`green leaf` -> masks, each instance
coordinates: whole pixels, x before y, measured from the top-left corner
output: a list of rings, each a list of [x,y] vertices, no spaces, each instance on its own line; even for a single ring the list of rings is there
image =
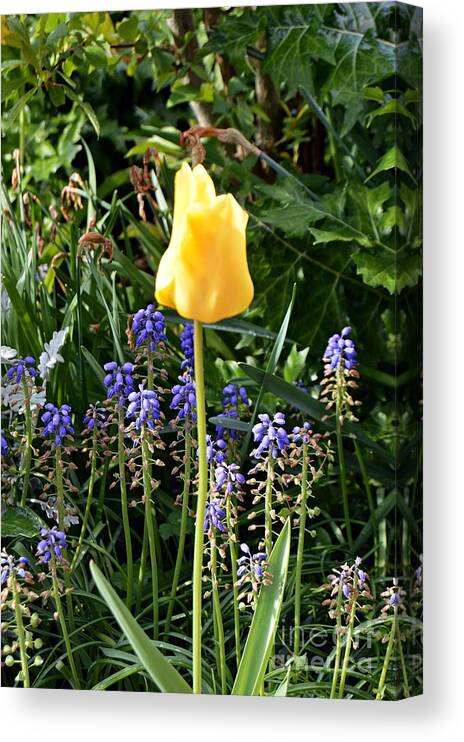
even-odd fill
[[[36,515],[34,511],[27,507],[17,507],[9,506],[2,515],[1,522],[1,529],[2,537],[15,537],[22,536],[26,538],[32,538],[38,535],[41,529],[45,524],[40,517]]]
[[[65,94],[82,109],[92,125],[98,137],[100,136],[100,125],[97,117],[94,110],[91,105],[87,102],[81,99],[77,93],[69,87],[64,87]]]
[[[138,35],[138,20],[137,15],[134,14],[129,18],[123,20],[117,24],[117,30],[122,39],[130,43],[134,42]]]
[[[367,115],[366,120],[367,127],[369,128],[374,120],[379,116],[382,116],[388,114],[401,115],[409,119],[412,123],[414,128],[416,127],[416,120],[413,114],[397,99],[394,99],[376,109]]]
[[[314,60],[323,60],[330,64],[335,64],[335,40],[331,32],[322,25],[313,6],[287,6],[284,13],[281,8],[270,10],[270,19],[268,29],[269,42],[263,67],[264,71],[270,74],[279,83],[285,83],[290,92],[295,91],[300,84],[313,89],[312,70]]]
[[[416,285],[422,272],[422,258],[420,254],[410,255],[403,254],[397,255],[386,251],[376,254],[362,252],[352,256],[358,271],[365,283],[374,287],[382,286],[392,294],[401,292],[404,288]]]
[[[285,363],[283,374],[285,381],[292,383],[301,378],[306,364],[306,360],[309,350],[308,346],[299,351],[298,352],[296,343],[293,344]]]
[[[279,619],[287,576],[291,536],[290,522],[288,518],[273,548],[269,561],[269,571],[272,576],[272,585],[262,585],[241,660],[232,691],[232,695],[245,695],[250,696],[259,694],[269,659]]]
[[[99,591],[143,666],[161,692],[172,693],[191,693],[191,688],[177,671],[153,644],[104,576],[96,564],[91,560],[90,570]]]
[[[391,169],[398,169],[408,174],[414,182],[416,182],[414,177],[411,172],[407,161],[398,146],[396,144],[390,148],[386,154],[380,159],[374,170],[367,179],[366,182],[368,181],[381,172],[387,171]]]

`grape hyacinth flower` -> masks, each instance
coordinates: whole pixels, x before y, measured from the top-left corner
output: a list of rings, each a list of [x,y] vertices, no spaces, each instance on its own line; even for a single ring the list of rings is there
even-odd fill
[[[207,463],[215,463],[222,464],[225,460],[225,456],[223,452],[227,446],[226,442],[221,439],[213,440],[211,436],[207,434],[206,439],[206,453]]]
[[[172,389],[172,399],[170,405],[170,409],[174,410],[178,410],[177,415],[177,419],[190,418],[194,423],[196,420],[196,404],[195,385],[192,379],[190,372],[186,371],[183,375],[178,377],[179,383],[174,385]]]
[[[323,359],[327,364],[330,369],[334,369],[340,365],[344,366],[348,370],[357,366],[357,352],[353,340],[347,337],[351,332],[351,327],[348,326],[343,328],[340,334],[335,334],[330,337],[324,354]]]
[[[48,563],[53,555],[57,561],[61,561],[63,556],[63,551],[68,548],[66,540],[66,536],[64,532],[59,530],[55,527],[51,529],[43,528],[40,533],[42,538],[37,546],[36,554],[39,556],[39,562]]]
[[[15,375],[14,382],[18,384],[23,380],[23,376],[34,378],[38,376],[38,372],[35,366],[35,359],[31,356],[25,356],[27,357],[17,359],[7,372],[7,379],[11,380]]]
[[[136,430],[140,430],[143,426],[147,426],[153,431],[160,416],[160,404],[156,392],[144,388],[143,384],[139,384],[138,391],[133,391],[129,394],[128,399],[129,403],[126,414],[126,418],[135,418],[135,426]]]
[[[406,608],[403,601],[406,596],[405,590],[400,586],[399,586],[397,581],[395,578],[393,585],[387,588],[381,595],[384,600],[385,604],[381,610],[381,614],[385,614],[392,609],[396,612],[398,610],[403,613],[406,613]]]
[[[8,442],[2,432],[1,435],[1,455],[4,456],[5,456],[8,450]]]
[[[237,562],[239,568],[237,574],[240,579],[248,573],[253,576],[259,582],[263,577],[265,572],[264,565],[267,559],[267,554],[263,552],[259,552],[252,554],[250,549],[247,544],[243,543],[240,546],[240,550],[243,552],[244,556],[240,557]]]
[[[226,494],[231,494],[245,484],[245,477],[240,472],[239,466],[233,463],[228,465],[223,463],[215,468],[214,477],[215,475],[215,486],[218,491],[224,488]]]
[[[88,409],[83,419],[83,423],[88,431],[92,431],[96,427],[100,429],[104,428],[107,421],[108,415],[107,410],[104,408],[98,402],[95,404],[91,404]]]
[[[28,581],[31,581],[31,575],[27,568],[29,565],[29,561],[27,557],[22,556],[17,559],[10,555],[4,550],[1,551],[0,568],[0,583],[2,587],[7,583],[9,577],[13,574]]]
[[[223,409],[222,416],[235,419],[239,419],[240,415],[240,407],[249,407],[251,403],[248,397],[247,391],[245,387],[229,383],[223,389],[223,398],[222,403]],[[217,426],[216,431],[218,438],[224,438],[225,434],[232,440],[236,440],[238,436],[238,431],[231,428],[226,428],[223,426]]]
[[[204,530],[206,533],[216,528],[223,533],[226,529],[222,519],[226,516],[226,512],[220,499],[218,498],[213,498],[206,506],[204,524]]]
[[[271,421],[269,414],[262,414],[258,415],[260,422],[253,426],[252,433],[253,431],[254,442],[259,444],[252,454],[256,459],[269,452],[273,459],[277,459],[280,453],[282,453],[290,441],[284,427],[285,423],[285,417],[283,413],[277,412]]]
[[[295,426],[292,431],[291,437],[294,443],[300,443],[309,444],[311,440],[312,434],[312,427],[309,422],[305,421],[302,426]]]
[[[180,337],[180,341],[181,349],[184,355],[184,359],[181,363],[181,370],[188,369],[193,375],[194,367],[194,328],[192,323],[186,323]]]
[[[125,404],[127,398],[134,389],[134,381],[132,375],[134,371],[134,364],[128,362],[120,366],[114,361],[105,364],[103,368],[107,373],[104,378],[104,384],[107,390],[107,400],[117,396],[118,402],[121,407]]]
[[[145,309],[139,309],[134,316],[132,322],[132,331],[134,335],[136,348],[146,344],[150,352],[154,352],[157,346],[162,342],[166,341],[167,337],[165,332],[166,328],[165,320],[163,315],[160,311],[155,309],[153,304],[149,304]]]
[[[73,434],[74,430],[71,419],[71,407],[66,404],[61,405],[59,408],[49,402],[45,406],[45,411],[40,418],[45,425],[43,431],[43,436],[54,436],[53,442],[55,446],[60,446],[64,438]]]

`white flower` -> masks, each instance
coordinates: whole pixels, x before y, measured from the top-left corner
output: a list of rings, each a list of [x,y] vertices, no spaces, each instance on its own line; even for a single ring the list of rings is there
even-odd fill
[[[24,414],[25,410],[25,401],[24,392],[21,385],[11,382],[1,389],[1,404],[9,408],[18,414]],[[45,405],[46,399],[45,390],[39,389],[33,384],[29,386],[31,410],[33,413],[36,409],[41,408]]]
[[[45,382],[48,379],[50,372],[58,362],[63,364],[64,360],[59,351],[64,344],[68,331],[68,326],[62,330],[54,332],[52,337],[49,343],[45,343],[44,349],[39,358],[38,368],[40,375]]]
[[[1,363],[11,363],[17,355],[17,350],[8,346],[1,346],[1,352],[0,359]]]

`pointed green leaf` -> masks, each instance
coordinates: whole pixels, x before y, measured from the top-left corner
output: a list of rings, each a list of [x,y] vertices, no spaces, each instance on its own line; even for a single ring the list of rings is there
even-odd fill
[[[287,575],[291,536],[290,521],[287,520],[274,546],[269,561],[269,571],[272,576],[272,584],[262,586],[240,664],[232,691],[232,695],[258,695],[264,676],[269,659],[279,619]]]
[[[171,693],[191,693],[191,688],[177,671],[153,644],[104,576],[95,563],[91,561],[90,569],[98,590],[107,604],[143,666],[154,682],[162,692]]]

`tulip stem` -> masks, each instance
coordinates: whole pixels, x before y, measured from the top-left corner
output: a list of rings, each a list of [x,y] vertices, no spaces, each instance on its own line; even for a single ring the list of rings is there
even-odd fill
[[[203,352],[203,330],[201,322],[194,320],[194,351],[197,418],[197,430],[199,461],[199,479],[194,542],[192,635],[193,643],[193,693],[201,693],[202,682],[201,671],[202,630],[201,612],[202,608],[202,578],[204,535],[204,523],[208,484],[208,476],[206,446],[206,421],[204,375]]]

